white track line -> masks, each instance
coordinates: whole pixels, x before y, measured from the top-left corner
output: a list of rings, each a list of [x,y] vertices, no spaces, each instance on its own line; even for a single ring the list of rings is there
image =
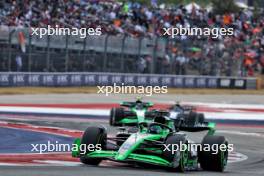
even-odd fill
[[[50,108],[20,107],[1,107],[0,105],[0,112],[5,112],[26,113],[35,113],[48,114],[52,114],[56,115],[57,114],[71,115],[75,115],[104,116],[109,116],[110,111],[106,109],[78,109],[58,108]],[[250,120],[263,121],[264,119],[264,113],[254,112],[246,112],[248,113],[236,111],[231,112],[226,111],[228,112],[202,112],[204,113],[206,118],[209,119],[214,119],[225,120],[223,119],[230,120]]]
[[[241,162],[246,160],[249,158],[245,155],[240,153],[234,152],[233,152],[229,154],[228,159],[228,163],[232,163]]]
[[[264,105],[254,104],[238,104],[222,103],[212,103],[196,102],[182,102],[182,104],[194,105],[203,106],[218,108],[238,109],[260,109],[264,110]]]
[[[32,107],[22,107],[4,106],[0,106],[0,112],[21,113],[32,113],[51,114],[61,114],[68,115],[66,114],[73,115],[103,115],[107,116],[110,115],[110,111],[109,110],[105,110],[87,109],[79,109],[61,108],[50,108]]]
[[[217,132],[221,133],[232,134],[245,136],[249,136],[260,137],[264,138],[264,135],[259,133],[245,132],[240,131],[236,131],[222,130],[217,130]]]

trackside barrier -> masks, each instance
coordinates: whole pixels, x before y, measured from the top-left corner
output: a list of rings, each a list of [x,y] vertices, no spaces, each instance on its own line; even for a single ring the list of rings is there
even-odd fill
[[[80,86],[93,86],[112,85],[115,83],[120,86],[123,82],[125,85],[144,86],[167,86],[173,88],[212,88],[235,89],[257,89],[257,78],[222,77],[202,76],[187,76],[169,75],[147,74],[138,74],[104,73],[90,73],[85,72],[81,73],[37,73],[33,72],[29,73],[19,72],[0,72],[0,87],[12,87],[23,86],[28,87],[32,86],[47,87]]]

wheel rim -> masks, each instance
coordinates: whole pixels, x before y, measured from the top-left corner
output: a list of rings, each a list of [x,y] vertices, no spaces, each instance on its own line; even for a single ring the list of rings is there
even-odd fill
[[[221,167],[223,171],[226,166],[227,165],[228,151],[226,150],[227,151],[222,151],[221,154]]]
[[[178,168],[182,171],[186,170],[185,169],[185,166],[187,162],[188,150],[183,150],[185,151],[180,152],[180,160],[178,161],[179,163]],[[175,158],[178,158],[177,157],[177,155],[175,155]],[[177,159],[174,160],[176,161],[173,162],[177,162]]]
[[[182,158],[182,166],[183,170],[184,170],[187,163],[188,151],[189,150],[185,150],[183,153]]]

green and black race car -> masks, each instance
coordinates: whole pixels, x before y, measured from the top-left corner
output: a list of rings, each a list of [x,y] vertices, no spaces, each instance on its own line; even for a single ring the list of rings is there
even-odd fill
[[[140,97],[134,102],[122,102],[120,105],[122,106],[117,108],[112,108],[110,112],[110,118],[109,122],[111,126],[138,126],[136,125],[142,122],[148,122],[152,121],[155,114],[152,113],[152,111],[148,111],[149,108],[153,106],[153,103],[147,102],[142,102]]]
[[[90,165],[97,165],[104,160],[110,160],[119,162],[135,164],[144,166],[149,165],[157,165],[172,171],[178,171],[183,172],[187,170],[195,170],[201,168],[204,170],[223,172],[227,164],[228,150],[228,143],[224,136],[215,136],[215,124],[206,122],[195,126],[190,126],[182,119],[177,119],[173,120],[165,116],[156,116],[151,123],[142,122],[138,124],[139,126],[138,131],[134,133],[127,133],[123,131],[128,136],[119,137],[118,135],[114,137],[107,137],[106,129],[102,127],[88,127],[81,138],[76,139],[74,144],[79,147],[72,152],[72,156],[79,158],[82,163]],[[189,146],[194,143],[183,131],[195,132],[207,130],[207,134],[203,138],[203,140],[199,143],[202,149],[206,146],[207,150],[194,150],[194,148]],[[82,145],[88,146],[93,145],[100,145],[101,149],[92,151],[85,148],[84,152],[81,151]],[[182,149],[181,150],[180,146],[188,146]],[[217,150],[208,150],[212,148],[216,149],[217,146]]]
[[[122,102],[120,105],[123,107],[116,108],[112,108],[110,112],[110,119],[109,117],[110,122],[109,122],[111,126],[136,126],[140,123],[143,122],[147,122],[147,123],[151,122],[156,115],[161,112],[160,110],[156,110],[156,109],[149,110],[149,108],[153,106],[155,104],[148,102],[142,102],[140,98],[135,102]],[[176,103],[168,108],[168,112],[163,112],[166,113],[171,119],[175,119],[180,117],[185,119],[185,122],[192,126],[196,124],[202,123],[205,121],[205,117],[203,113],[199,113],[195,111],[195,107],[191,106],[181,105],[180,103]]]

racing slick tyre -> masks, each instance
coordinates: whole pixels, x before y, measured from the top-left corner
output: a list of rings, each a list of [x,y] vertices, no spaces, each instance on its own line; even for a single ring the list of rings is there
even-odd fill
[[[122,108],[112,108],[110,112],[110,117],[109,121],[110,120],[109,122],[111,126],[117,126],[122,125],[118,122],[123,119],[125,115],[124,114],[124,109]]]
[[[194,112],[190,112],[190,113],[186,118],[185,123],[186,121],[186,125],[190,126],[194,126],[197,122],[198,120],[197,115],[198,114]]]
[[[205,120],[204,114],[200,113],[197,114],[198,122],[198,123],[202,124],[206,121]]]
[[[188,152],[187,147],[186,145],[186,150],[181,151],[180,149],[180,145],[187,144],[187,142],[186,138],[182,135],[174,135],[170,136],[166,139],[165,144],[167,147],[167,148],[163,150],[163,158],[172,163],[172,167],[168,168],[168,171],[172,171],[183,172],[185,171],[185,167],[187,160],[188,156]],[[173,150],[177,147],[178,147],[178,150],[176,151]]]
[[[202,142],[203,150],[199,151],[198,154],[198,160],[202,169],[204,170],[213,171],[223,172],[227,163],[228,153],[228,143],[225,138],[226,137],[220,136],[212,136],[206,135],[208,136],[205,136]],[[206,150],[205,152],[205,147],[210,147],[210,150]],[[218,146],[217,149],[217,151],[214,150],[215,146],[216,145]],[[223,149],[224,147],[224,151]]]
[[[95,146],[99,144],[100,146],[101,144],[101,148],[104,149],[106,148],[106,140],[107,136],[106,132],[104,128],[96,127],[88,127],[85,131],[82,137],[81,141],[81,145],[84,145],[86,149],[86,151],[84,155],[80,157],[80,161],[85,164],[92,165],[97,165],[103,160],[98,158],[94,159],[86,157],[85,155],[93,151],[89,150],[88,151],[88,146],[93,145]]]

